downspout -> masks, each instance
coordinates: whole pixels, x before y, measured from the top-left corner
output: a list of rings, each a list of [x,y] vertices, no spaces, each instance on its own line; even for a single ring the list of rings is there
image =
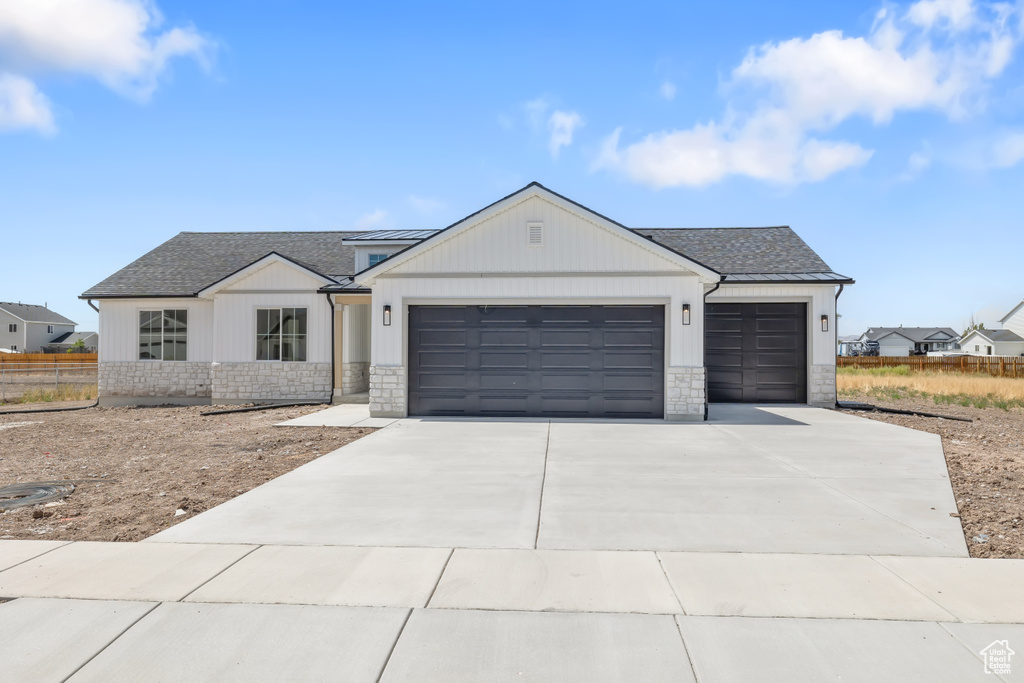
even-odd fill
[[[840,282],[839,288],[835,296],[834,315],[835,320],[834,329],[834,343],[833,348],[838,355],[838,300],[844,290],[845,285]],[[836,406],[838,409],[838,390],[836,396]],[[837,375],[834,379],[835,384],[837,385]]]
[[[708,376],[706,361],[706,347],[703,356],[704,360],[705,382],[705,399],[704,422],[708,421],[709,411]],[[707,297],[721,287],[721,280],[715,283],[714,287],[704,293],[704,303],[702,309],[702,315],[704,319],[704,332],[706,340],[706,315]]]
[[[100,312],[97,306],[93,304],[92,300],[91,299],[87,299],[86,301],[89,306],[95,311],[98,313]]]
[[[329,314],[329,324],[331,332],[331,340],[330,355],[331,367],[330,394],[326,402],[332,404],[334,395],[336,376],[336,366],[335,362],[336,352],[336,341],[335,337],[336,321],[335,303],[330,292],[324,292],[328,301],[330,313]]]

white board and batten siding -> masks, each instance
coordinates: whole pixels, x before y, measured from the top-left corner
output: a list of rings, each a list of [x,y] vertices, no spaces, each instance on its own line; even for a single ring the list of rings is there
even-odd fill
[[[150,310],[183,309],[188,311],[187,361],[210,362],[214,359],[213,342],[213,327],[214,305],[212,301],[190,298],[138,298],[134,299],[105,299],[99,301],[99,362],[139,361],[139,326],[140,312]]]
[[[654,243],[639,245],[627,240],[621,235],[539,196],[531,196],[471,227],[447,238],[443,233],[436,238],[434,244],[413,258],[390,269],[387,275],[436,274],[456,275],[471,273],[574,273],[599,272],[679,273],[679,264],[662,255],[663,250]],[[529,224],[539,224],[542,228],[541,246],[529,246],[527,238]]]
[[[692,314],[690,326],[681,324],[682,303],[690,303],[693,311],[699,310],[703,287],[697,276],[559,276],[448,278],[379,278],[373,288],[372,310],[373,324],[372,346],[373,362],[380,365],[404,365],[407,351],[407,306],[415,305],[667,305],[666,322],[668,337],[666,348],[668,364],[674,366],[698,366],[703,364],[703,321],[701,316]],[[384,305],[392,305],[392,325],[383,327],[381,312]]]
[[[284,263],[271,263],[215,292],[213,296],[215,326],[213,360],[219,362],[252,362],[256,360],[256,310],[262,308],[307,308],[307,362],[331,362],[331,307],[325,295],[316,291],[323,285],[322,281]]]
[[[206,298],[105,299],[99,302],[100,362],[135,361],[139,359],[139,313],[144,310],[183,309],[188,310],[188,362],[255,362],[256,346],[256,308],[296,307],[307,308],[307,360],[311,362],[331,362],[330,307],[325,296],[316,292],[321,285],[320,281],[296,269],[280,263],[273,263],[236,281]]]
[[[377,277],[372,285],[373,363],[380,365],[405,365],[407,350],[407,317],[409,305],[667,305],[667,363],[673,366],[703,365],[703,320],[694,314],[692,325],[681,325],[682,303],[689,303],[694,311],[699,310],[703,287],[698,275],[689,273],[654,243],[636,242],[623,234],[543,196],[527,197],[449,237],[442,234],[423,250]],[[381,314],[384,305],[392,306],[392,325],[384,327]]]
[[[1012,314],[1002,319],[1002,327],[1014,332],[1019,336],[1024,337],[1024,302],[1021,303]]]
[[[835,340],[836,306],[835,285],[772,284],[733,285],[724,284],[720,288],[708,296],[707,302],[755,303],[790,302],[806,302],[808,306],[808,356],[810,364],[819,365],[835,365]],[[829,319],[829,328],[826,333],[821,330],[821,315],[827,315]]]

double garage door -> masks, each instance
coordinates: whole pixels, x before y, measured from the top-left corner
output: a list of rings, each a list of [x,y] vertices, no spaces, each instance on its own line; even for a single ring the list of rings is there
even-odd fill
[[[661,418],[664,413],[664,306],[409,306],[409,414],[414,415]],[[806,402],[807,305],[799,303],[718,303],[706,305],[705,351],[709,402]]]
[[[664,306],[409,306],[409,414],[418,415],[577,417],[662,417],[664,413]]]

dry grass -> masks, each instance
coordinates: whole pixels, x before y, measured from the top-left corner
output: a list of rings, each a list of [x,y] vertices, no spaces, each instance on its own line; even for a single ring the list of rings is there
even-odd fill
[[[864,393],[875,388],[903,388],[930,395],[993,397],[1006,400],[1024,400],[1024,379],[997,377],[981,374],[947,373],[878,373],[864,370],[851,372],[847,369],[841,369],[837,374],[837,388],[841,391],[855,391]]]
[[[26,390],[20,397],[12,401],[19,403],[42,403],[72,401],[83,401],[94,400],[98,394],[98,388],[96,384],[85,384],[81,385],[65,384],[55,389],[51,388],[35,388]]]
[[[840,398],[852,398],[860,396],[897,401],[903,399],[930,399],[936,404],[970,406],[981,408],[995,407],[1004,410],[1012,408],[1024,408],[1024,380],[977,374],[922,372],[912,372],[906,365],[890,368],[865,369],[843,368],[837,371],[837,388]]]

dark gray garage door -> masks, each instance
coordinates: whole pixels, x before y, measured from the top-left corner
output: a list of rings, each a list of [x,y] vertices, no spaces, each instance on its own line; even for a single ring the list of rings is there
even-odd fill
[[[409,306],[409,413],[415,415],[578,417],[663,417],[664,306]]]
[[[708,397],[710,402],[806,402],[806,305],[795,303],[758,304],[752,303],[717,303],[706,305],[706,330],[705,353],[708,376]]]

